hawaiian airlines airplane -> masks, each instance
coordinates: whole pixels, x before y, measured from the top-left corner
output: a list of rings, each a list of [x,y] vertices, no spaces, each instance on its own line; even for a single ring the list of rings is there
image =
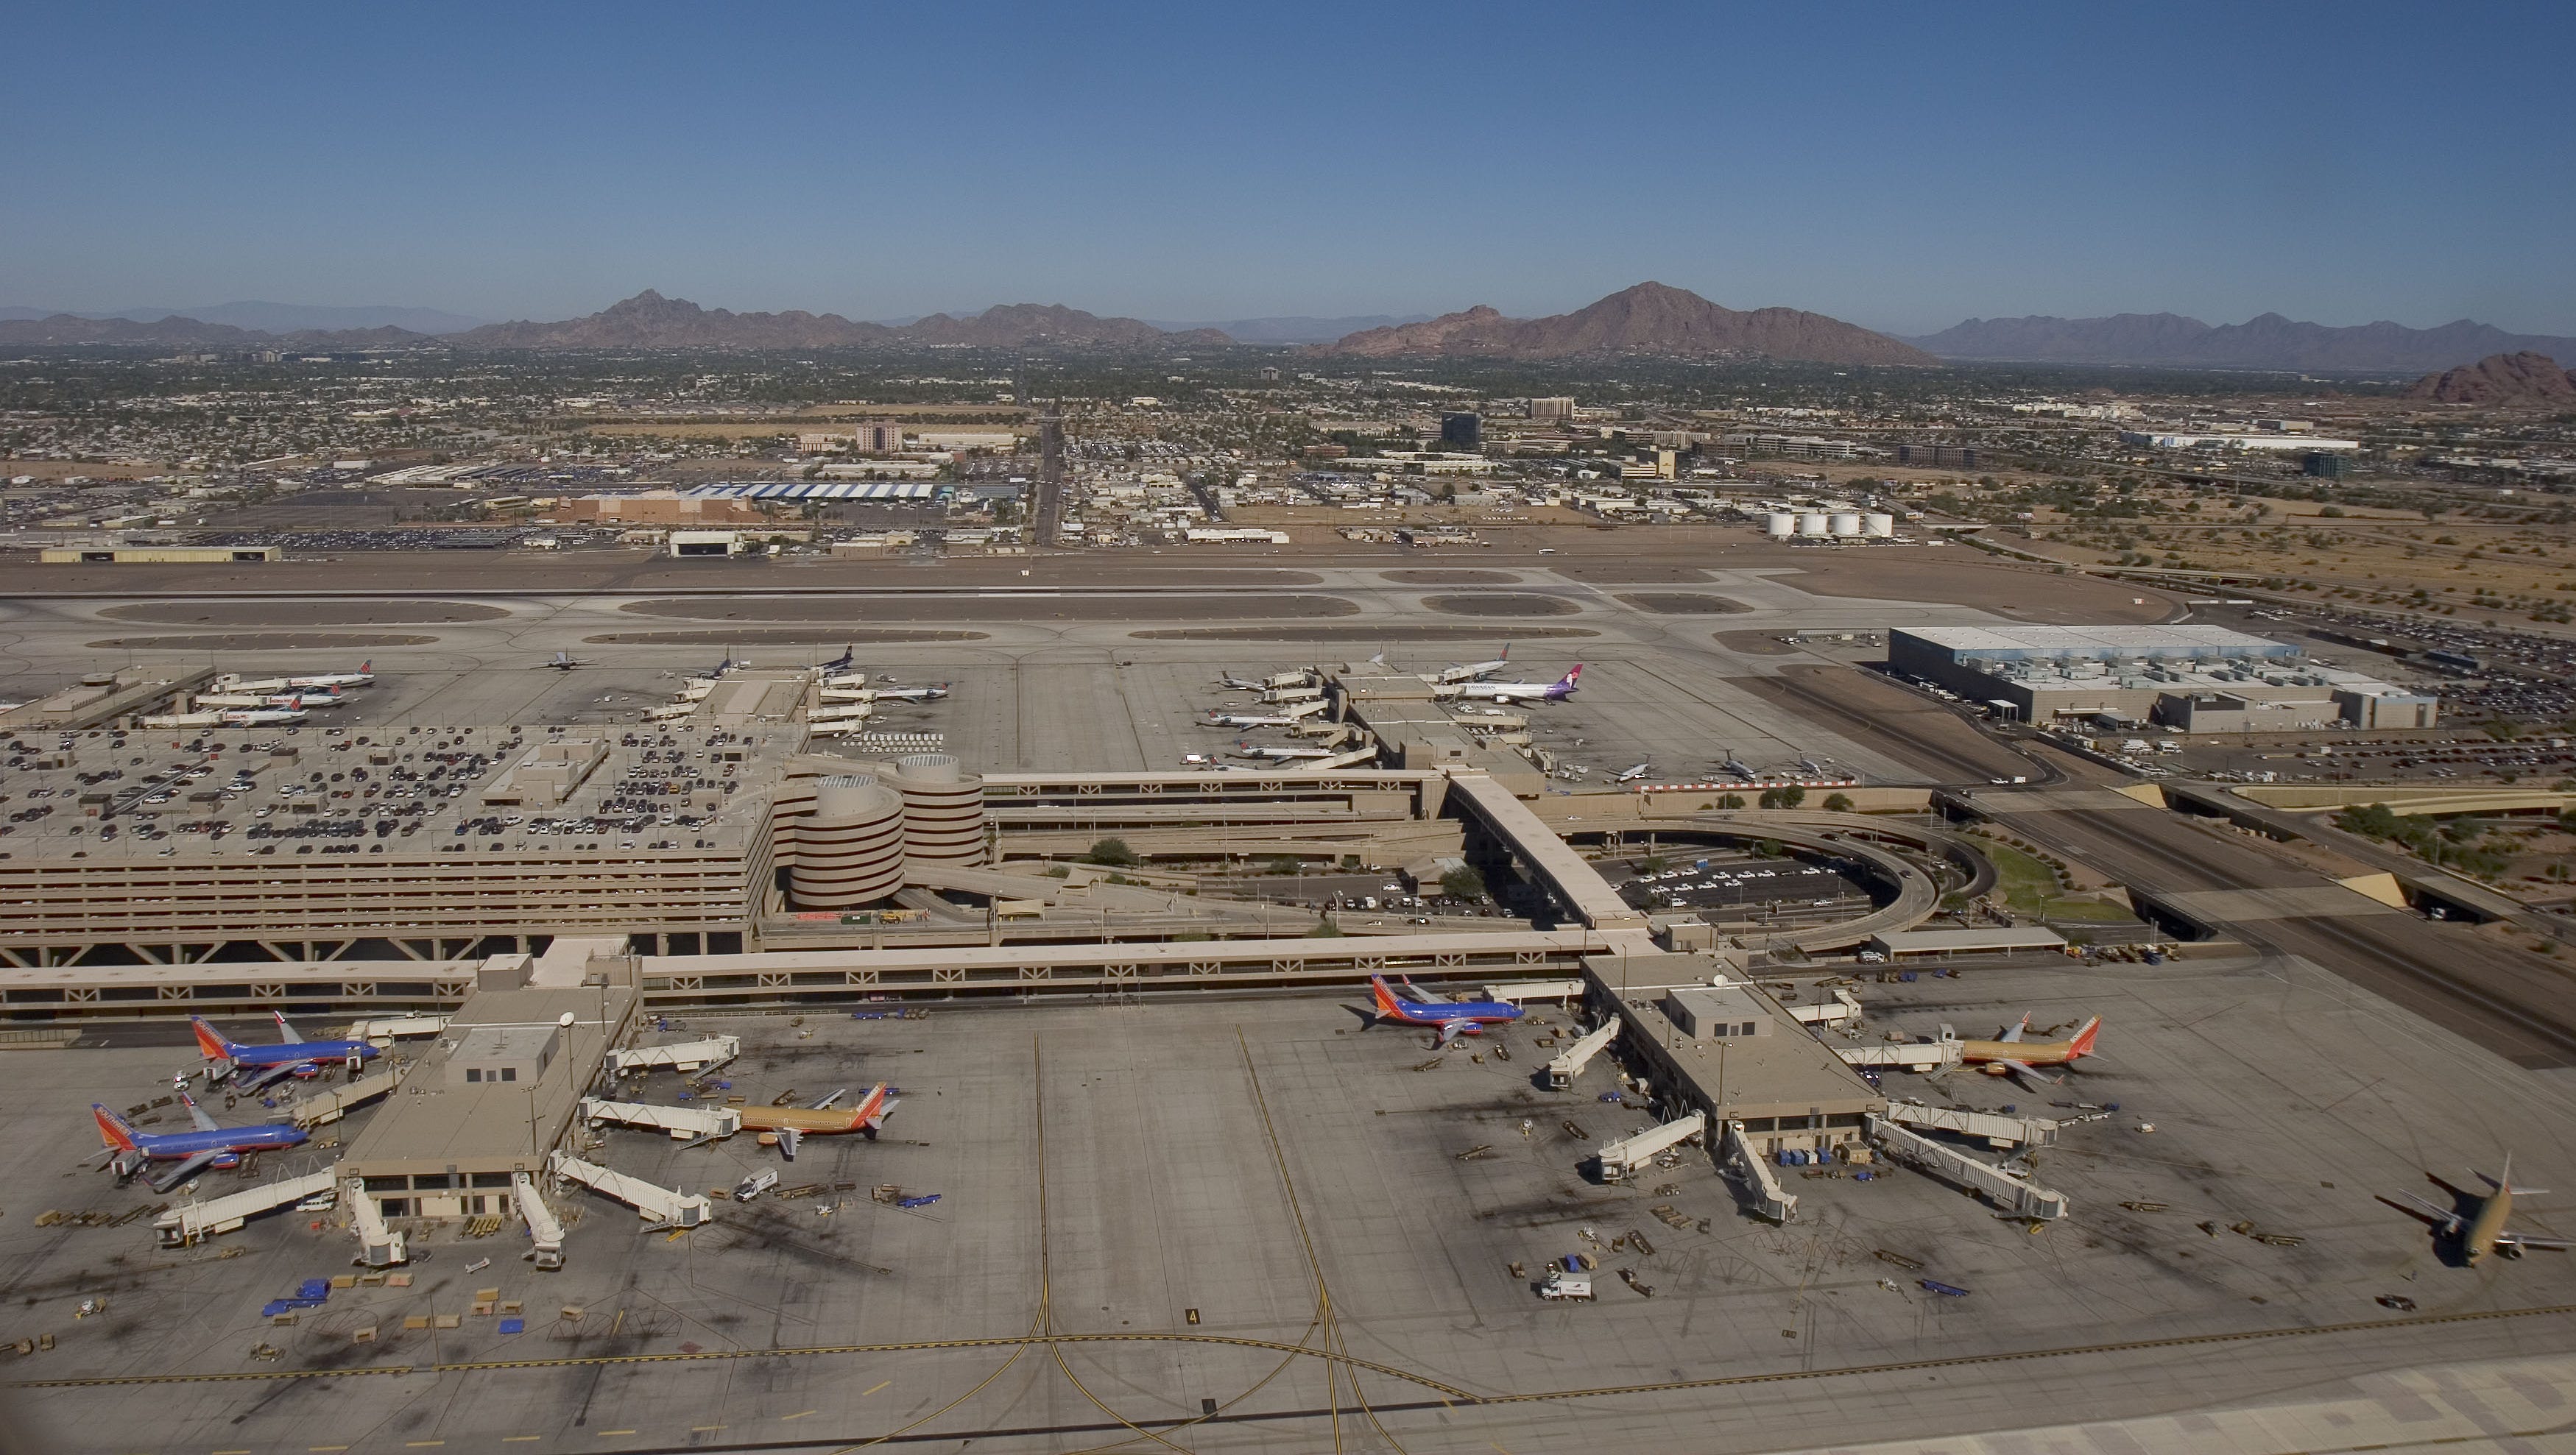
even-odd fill
[[[207,1168],[227,1169],[238,1166],[244,1153],[297,1146],[308,1140],[305,1131],[290,1125],[223,1127],[191,1099],[182,1095],[195,1126],[194,1131],[160,1134],[142,1133],[104,1105],[93,1103],[93,1113],[121,1185],[156,1161],[174,1161],[179,1164],[150,1182],[155,1192],[164,1192]]]
[[[1371,978],[1377,1016],[1380,1020],[1438,1028],[1440,1045],[1446,1046],[1460,1035],[1481,1035],[1486,1024],[1510,1023],[1526,1014],[1523,1007],[1505,1002],[1408,1000],[1395,995],[1382,975]],[[1408,982],[1407,990],[1419,994]]]
[[[1528,682],[1491,682],[1473,681],[1456,684],[1456,695],[1471,700],[1556,702],[1565,700],[1576,692],[1583,665],[1577,662],[1569,672],[1552,684]]]

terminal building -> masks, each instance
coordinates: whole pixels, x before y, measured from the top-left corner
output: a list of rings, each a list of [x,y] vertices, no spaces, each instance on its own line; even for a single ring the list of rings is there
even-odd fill
[[[2295,731],[2333,723],[2366,730],[2430,728],[2438,717],[2438,699],[2359,673],[2311,663],[2297,646],[2223,628],[2197,625],[2010,626],[1890,629],[1888,658],[1892,670],[1941,685],[2002,715],[2043,726],[2086,722],[2154,724],[2179,732]]]

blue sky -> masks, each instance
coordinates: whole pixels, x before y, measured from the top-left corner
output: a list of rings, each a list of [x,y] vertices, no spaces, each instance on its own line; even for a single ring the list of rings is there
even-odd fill
[[[1448,310],[1484,301],[1515,315],[1557,311],[1649,277],[1740,307],[1794,305],[1905,332],[1979,315],[2175,310],[2226,323],[2269,309],[2335,324],[2475,318],[2520,330],[2576,334],[2576,145],[2565,116],[2576,7],[2557,5],[1585,5],[409,6],[12,5],[0,173],[0,302],[94,309],[236,300],[434,306],[487,317],[569,317],[648,286],[715,306],[890,316],[1031,300],[1165,319]]]

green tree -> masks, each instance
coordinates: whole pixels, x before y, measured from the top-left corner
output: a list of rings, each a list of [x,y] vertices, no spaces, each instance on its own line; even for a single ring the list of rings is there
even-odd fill
[[[1474,900],[1483,896],[1488,890],[1480,873],[1471,866],[1462,865],[1443,873],[1439,882],[1442,892],[1453,899]]]
[[[1854,801],[1846,794],[1838,792],[1826,797],[1822,806],[1826,811],[1838,813],[1849,813],[1854,811]]]
[[[1722,796],[1717,802],[1717,807],[1722,810],[1732,811],[1741,810],[1746,807],[1746,801],[1741,795],[1733,794],[1728,794]]]
[[[1096,841],[1084,857],[1085,862],[1099,865],[1118,866],[1134,866],[1139,858],[1123,839],[1112,837]]]

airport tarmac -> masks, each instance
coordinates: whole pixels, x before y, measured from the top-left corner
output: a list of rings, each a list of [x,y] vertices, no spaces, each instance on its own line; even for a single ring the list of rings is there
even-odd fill
[[[256,676],[374,661],[379,685],[316,725],[627,721],[671,696],[680,674],[736,655],[764,665],[822,661],[852,643],[870,671],[956,686],[947,702],[887,713],[888,730],[947,732],[948,747],[976,769],[1158,770],[1234,740],[1195,726],[1204,711],[1245,701],[1214,686],[1218,667],[1244,672],[1364,658],[1379,651],[1419,671],[1487,654],[1518,637],[1511,674],[1551,682],[1577,660],[1587,667],[1577,699],[1531,713],[1538,744],[1600,775],[1650,761],[1659,777],[1708,775],[1729,755],[1768,768],[1816,758],[1880,782],[1974,781],[1958,759],[1769,700],[1762,681],[1794,666],[1841,668],[1833,655],[1779,647],[1766,634],[2004,620],[1981,608],[1807,593],[1794,569],[1698,570],[1711,594],[1749,609],[1716,617],[1644,609],[1611,587],[1537,571],[1513,572],[1508,588],[1426,587],[1398,569],[1319,568],[1295,615],[1263,613],[1261,595],[1214,594],[1194,576],[1159,587],[1140,569],[1129,584],[1097,588],[937,587],[945,577],[918,572],[913,585],[689,600],[661,591],[591,595],[471,593],[472,600],[402,600],[405,637],[331,630],[388,616],[384,598],[0,598],[0,697],[33,698],[104,666],[215,666]],[[1433,607],[1480,594],[1551,602],[1548,617],[1467,617]],[[367,635],[365,644],[283,649],[276,642]],[[558,651],[590,665],[571,673],[545,667]],[[1230,632],[1237,638],[1174,636],[1177,631]],[[786,584],[795,574],[784,566],[762,579]],[[1532,627],[1584,636],[1523,636]]]
[[[757,1102],[893,1081],[904,1097],[879,1141],[812,1139],[791,1167],[745,1137],[698,1148],[611,1130],[599,1160],[666,1185],[708,1190],[770,1165],[786,1184],[853,1183],[854,1191],[718,1205],[714,1224],[679,1236],[644,1231],[625,1207],[578,1193],[564,1272],[532,1272],[514,1227],[484,1239],[428,1234],[410,1286],[347,1289],[288,1329],[260,1318],[260,1302],[347,1267],[349,1235],[284,1214],[185,1253],[154,1250],[147,1227],[34,1226],[42,1208],[117,1210],[154,1199],[68,1168],[96,1142],[82,1106],[142,1100],[186,1057],[166,1048],[23,1051],[0,1058],[0,1101],[20,1110],[21,1192],[0,1204],[1,1339],[53,1333],[54,1349],[10,1361],[6,1375],[52,1451],[268,1451],[838,1449],[862,1443],[1029,1452],[1073,1449],[1519,1451],[1603,1445],[1763,1451],[2263,1401],[2407,1365],[2576,1353],[2576,1259],[2554,1254],[2447,1267],[2421,1226],[2371,1200],[2514,1152],[2517,1177],[2563,1187],[2576,1164],[2576,1085],[2520,1070],[2298,961],[2141,966],[1971,966],[1959,977],[1857,987],[1877,1033],[2105,1016],[2104,1056],[2064,1090],[1889,1075],[1889,1094],[2056,1116],[2050,1098],[2122,1103],[2039,1155],[2039,1180],[2074,1199],[2073,1216],[2034,1232],[1920,1173],[1785,1179],[1801,1215],[1784,1229],[1747,1220],[1703,1155],[1617,1188],[1585,1180],[1581,1157],[1651,1114],[1605,1103],[1606,1061],[1566,1094],[1532,1090],[1542,1018],[1435,1058],[1416,1033],[1364,1028],[1359,994],[933,1004],[921,1020],[693,1016],[678,1036],[720,1029],[745,1038],[733,1089]],[[1546,1258],[1596,1253],[1598,1303],[1542,1304],[1530,1291]],[[467,1309],[483,1287],[526,1306],[522,1334]],[[868,1200],[876,1183],[940,1199],[908,1211]],[[2517,1221],[2549,1231],[2547,1203],[2517,1207]],[[676,1083],[660,1074],[636,1094],[667,1101]]]

